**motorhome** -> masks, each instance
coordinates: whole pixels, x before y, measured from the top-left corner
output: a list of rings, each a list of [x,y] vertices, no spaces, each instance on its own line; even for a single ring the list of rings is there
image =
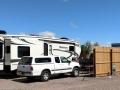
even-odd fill
[[[79,57],[81,50],[81,48],[79,42],[77,42],[65,39],[60,39],[46,38],[37,36],[21,35],[14,35],[0,34],[0,71],[8,72],[13,71],[15,71],[17,68],[18,63],[22,56],[34,56],[45,55],[43,56],[48,55],[58,55],[66,57],[71,60],[72,57]]]

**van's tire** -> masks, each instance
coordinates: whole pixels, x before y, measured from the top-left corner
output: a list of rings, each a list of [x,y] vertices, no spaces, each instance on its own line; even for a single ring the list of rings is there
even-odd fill
[[[43,71],[40,77],[40,80],[43,82],[45,82],[49,80],[50,78],[50,72],[48,71]]]
[[[79,69],[78,68],[74,68],[72,72],[70,73],[72,77],[78,77],[79,75]]]
[[[33,79],[34,81],[35,77],[27,76],[27,79],[32,81]]]

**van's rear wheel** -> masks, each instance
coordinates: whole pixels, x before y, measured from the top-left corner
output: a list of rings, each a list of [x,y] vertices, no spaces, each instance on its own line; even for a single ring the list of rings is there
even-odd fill
[[[40,80],[43,82],[48,81],[50,78],[50,73],[47,71],[43,71],[40,77]]]
[[[78,68],[74,68],[72,72],[71,71],[71,76],[76,77],[80,76],[79,75],[79,69]]]

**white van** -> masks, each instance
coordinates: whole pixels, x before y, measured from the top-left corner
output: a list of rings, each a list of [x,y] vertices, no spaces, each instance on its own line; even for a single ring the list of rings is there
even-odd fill
[[[36,77],[40,77],[40,80],[43,81],[48,81],[51,75],[55,74],[64,75],[65,73],[69,73],[74,77],[80,76],[79,75],[79,69],[80,67],[78,62],[74,62],[70,61],[66,58],[62,56],[31,56],[33,57],[29,56],[24,56],[24,58],[23,56],[19,62],[17,69],[17,75],[19,75],[27,77],[28,79],[32,80]]]

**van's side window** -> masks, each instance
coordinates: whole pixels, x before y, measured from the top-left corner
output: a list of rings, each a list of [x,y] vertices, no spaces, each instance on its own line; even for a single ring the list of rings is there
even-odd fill
[[[60,63],[60,61],[59,57],[55,57],[55,61],[56,63]]]
[[[18,57],[26,56],[30,56],[30,47],[26,46],[18,46]]]
[[[64,57],[59,57],[61,58],[61,62],[64,63],[68,63],[68,59]]]
[[[46,63],[51,62],[51,58],[35,58],[35,63]]]

